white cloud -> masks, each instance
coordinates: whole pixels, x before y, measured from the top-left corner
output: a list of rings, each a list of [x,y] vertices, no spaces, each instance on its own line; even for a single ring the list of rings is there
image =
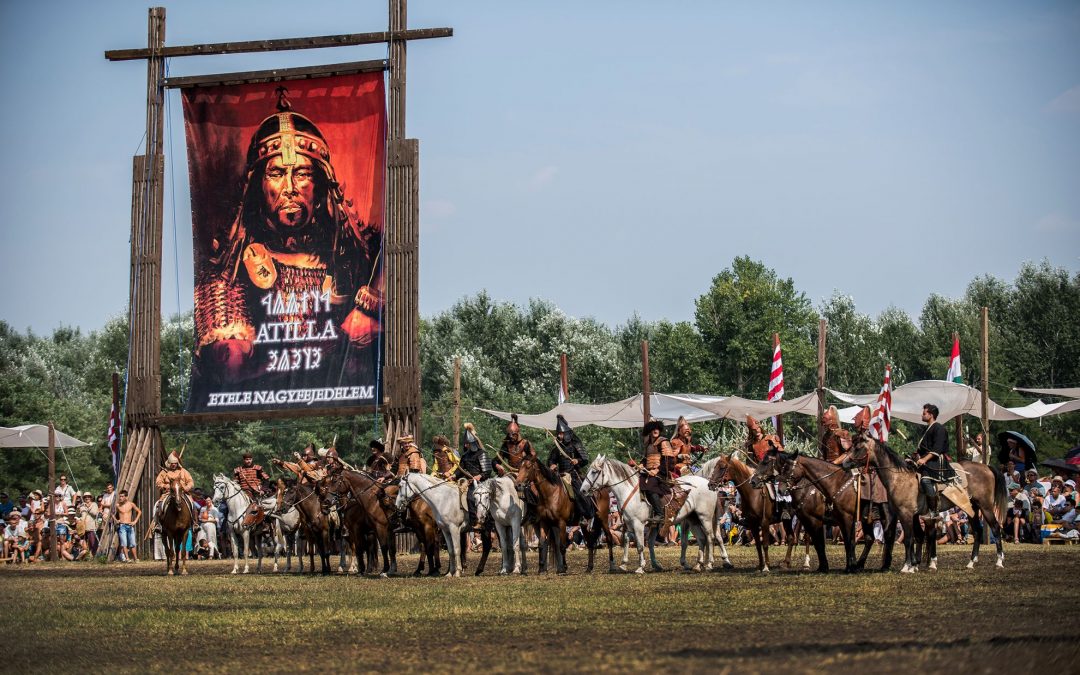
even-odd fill
[[[1064,92],[1051,101],[1046,106],[1046,111],[1053,113],[1075,113],[1080,112],[1080,83]]]
[[[1073,232],[1080,232],[1080,222],[1059,211],[1054,211],[1042,217],[1036,222],[1035,227],[1037,231],[1046,234],[1059,234]]]
[[[550,165],[538,169],[528,180],[528,186],[529,190],[535,192],[541,190],[553,182],[558,172],[558,167]]]

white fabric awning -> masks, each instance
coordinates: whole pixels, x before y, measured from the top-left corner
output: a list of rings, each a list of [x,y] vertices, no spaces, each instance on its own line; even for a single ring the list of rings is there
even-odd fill
[[[816,394],[811,393],[789,401],[773,402],[745,399],[738,397],[725,397],[694,394],[651,394],[650,399],[650,415],[656,419],[672,425],[682,416],[692,423],[724,418],[745,420],[746,414],[758,418],[793,412],[816,415]],[[562,414],[571,427],[595,425],[607,428],[639,428],[643,426],[643,396],[639,394],[617,402],[597,405],[564,403],[546,412],[533,415],[519,414],[519,424],[533,428],[556,429],[556,415]],[[508,421],[512,412],[475,408],[480,411]]]
[[[1080,398],[1080,387],[1074,388],[1049,388],[1045,389],[1025,388],[1015,388],[1013,390],[1045,396],[1053,396],[1071,398]]]
[[[981,391],[962,384],[941,380],[923,380],[909,383],[896,388],[892,393],[892,418],[921,424],[922,406],[928,402],[938,406],[940,413],[937,421],[945,422],[959,415],[981,416]],[[988,406],[988,418],[994,421],[1010,421],[1034,419],[1080,410],[1080,400],[1076,400],[1053,404],[1047,404],[1040,401],[1021,407],[1009,408],[1002,406],[991,400]],[[839,400],[854,405],[838,410],[841,422],[851,423],[861,406],[873,406],[879,394],[855,395],[829,389],[830,393]]]
[[[0,427],[0,448],[25,448],[30,447],[47,448],[49,444],[48,439],[48,426],[36,424],[13,427]],[[55,447],[60,448],[81,447],[91,445],[54,429]]]

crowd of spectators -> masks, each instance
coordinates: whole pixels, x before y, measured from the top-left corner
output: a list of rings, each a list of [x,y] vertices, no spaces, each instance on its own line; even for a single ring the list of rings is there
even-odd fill
[[[44,495],[40,489],[20,494],[16,501],[6,492],[0,493],[0,516],[3,520],[3,559],[8,563],[32,563],[49,559],[51,534],[48,524],[51,517],[55,516],[57,541],[57,558],[64,560],[80,560],[92,557],[97,553],[100,532],[112,516],[115,496],[111,483],[102,494],[76,491],[69,483],[66,475],[61,475],[53,495]]]

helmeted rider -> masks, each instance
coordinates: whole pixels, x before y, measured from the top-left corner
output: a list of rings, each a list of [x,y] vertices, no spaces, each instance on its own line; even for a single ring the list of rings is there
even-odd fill
[[[586,498],[581,494],[582,472],[586,471],[590,460],[582,442],[560,413],[556,418],[555,443],[550,451],[547,461],[549,466],[553,471],[557,471],[562,477],[569,477],[573,490],[574,502],[577,507],[580,518],[587,520],[592,518],[595,513],[595,506],[590,499]]]
[[[407,473],[422,473],[424,461],[420,451],[411,435],[408,435],[398,438],[399,453],[398,451],[396,478],[404,477]]]
[[[688,474],[692,465],[700,461],[707,449],[705,446],[694,444],[692,440],[692,429],[685,417],[679,416],[676,426],[676,433],[670,442],[676,456],[675,475],[679,476]]]
[[[478,525],[476,511],[475,488],[478,483],[491,477],[492,469],[492,463],[475,431],[474,426],[470,423],[464,423],[465,432],[460,463],[455,474],[455,479],[468,479],[467,499],[470,527]]]
[[[498,461],[495,467],[497,472],[501,475],[508,473],[516,473],[525,457],[535,453],[529,440],[521,435],[517,414],[512,414],[511,419],[506,428],[506,434],[502,444],[496,455]]]
[[[257,501],[265,491],[265,484],[272,479],[260,464],[255,464],[252,453],[246,451],[242,456],[241,464],[233,469],[233,478],[252,501]]]
[[[160,509],[171,488],[171,483],[174,479],[179,482],[182,491],[187,499],[188,506],[194,518],[193,502],[191,498],[191,494],[194,487],[194,482],[189,472],[182,466],[179,455],[174,451],[167,457],[164,468],[160,470],[155,479],[155,484],[159,491],[159,498],[155,505],[154,512],[155,520],[158,519]]]
[[[460,459],[447,438],[441,435],[436,435],[433,439],[433,456],[434,460],[431,475],[444,480],[452,480],[457,469],[460,463]]]

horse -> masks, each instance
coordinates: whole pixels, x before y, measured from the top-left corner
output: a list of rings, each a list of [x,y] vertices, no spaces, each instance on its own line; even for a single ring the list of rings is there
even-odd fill
[[[305,540],[318,551],[321,562],[321,574],[329,575],[331,571],[330,561],[330,546],[329,519],[323,511],[320,498],[314,487],[305,483],[297,483],[283,492],[281,498],[282,508],[287,510],[293,508],[297,509]],[[311,573],[315,572],[313,552],[309,547],[308,552]]]
[[[535,491],[537,497],[536,512],[538,520],[538,529],[544,531],[548,536],[548,545],[554,557],[557,574],[567,574],[567,568],[565,555],[569,542],[567,534],[567,526],[571,523],[576,509],[560,476],[539,460],[534,453],[524,457],[518,470],[517,483]]]
[[[788,486],[800,522],[809,533],[819,559],[818,572],[828,572],[828,566],[824,545],[824,528],[826,520],[831,517],[842,530],[846,560],[845,571],[849,573],[860,570],[873,543],[870,520],[864,521],[864,550],[861,558],[857,560],[855,554],[855,525],[860,516],[856,482],[859,478],[843,467],[827,461],[794,453],[771,451],[759,468],[759,476],[775,477]],[[888,533],[895,534],[895,525],[891,524],[886,528]],[[886,557],[882,563],[890,562]]]
[[[166,574],[172,576],[176,574],[188,575],[186,565],[187,556],[184,546],[187,535],[195,521],[191,503],[184,493],[179,480],[174,478],[170,480],[169,490],[158,512],[158,520],[166,554]]]
[[[251,549],[251,535],[255,533],[255,547],[257,558],[256,572],[261,572],[262,550],[260,538],[261,530],[260,523],[256,523],[250,515],[254,502],[238,483],[228,478],[223,474],[218,473],[213,476],[214,486],[213,503],[226,503],[227,509],[227,521],[234,565],[231,573],[236,574],[239,568],[238,555],[241,543],[243,544],[244,574],[249,573],[249,560]]]
[[[523,574],[522,565],[527,549],[527,544],[522,535],[522,521],[525,509],[525,502],[518,496],[516,487],[512,479],[506,476],[492,478],[482,482],[476,488],[474,494],[477,504],[477,520],[484,523],[490,515],[498,535],[502,557],[502,563],[499,574]]]
[[[860,496],[858,517],[864,536],[864,548],[857,561],[857,568],[863,569],[869,553],[873,545],[873,517],[875,508],[879,513],[883,531],[887,531],[894,519],[888,508],[888,496],[878,475],[878,470],[864,459],[861,463],[858,490]],[[853,445],[848,432],[837,429],[827,428],[823,440],[823,459],[831,460],[847,454]],[[887,564],[882,569],[889,569]],[[891,530],[895,535],[895,527]]]
[[[773,523],[774,502],[767,489],[758,481],[754,481],[754,472],[733,454],[731,455],[718,457],[709,480],[709,487],[713,488],[729,481],[735,481],[735,489],[739,492],[744,521],[754,540],[759,560],[758,570],[763,573],[770,572],[768,552],[770,541],[770,528]]]
[[[409,472],[400,481],[398,495],[395,503],[398,510],[402,510],[417,498],[423,499],[430,509],[447,547],[449,561],[447,577],[460,577],[461,567],[457,559],[458,549],[461,545],[461,533],[468,524],[468,510],[462,504],[464,498],[457,484],[420,473]]]
[[[356,557],[363,556],[362,542],[366,540],[367,533],[372,532],[378,542],[383,561],[383,566],[379,576],[384,578],[396,573],[396,541],[390,519],[380,500],[384,485],[365,472],[344,470],[325,479],[327,497],[323,507],[337,503],[343,526],[347,527]]]
[[[921,475],[884,442],[874,439],[867,433],[862,433],[855,438],[855,457],[860,461],[867,457],[877,468],[888,493],[890,508],[904,528],[905,563],[900,572],[911,573],[918,571],[921,555],[916,549],[916,537],[926,533],[919,525],[918,501]],[[1004,557],[1001,526],[1009,503],[1004,474],[990,466],[965,460],[958,463],[967,476],[967,489],[974,512],[971,521],[974,543],[967,569],[973,569],[977,562],[983,531],[983,517],[987,522],[996,540],[997,557],[996,568],[1003,568]],[[929,569],[936,570],[936,535],[928,536]],[[891,550],[896,538],[886,533],[885,553],[891,561]],[[940,499],[949,500],[939,494]]]
[[[616,570],[614,553],[615,541],[615,534],[611,529],[609,524],[610,510],[610,491],[606,488],[600,488],[593,493],[591,497],[596,509],[594,518],[588,523],[588,527],[582,530],[588,552],[588,561],[585,572],[593,572],[595,555],[598,548],[600,535],[604,534],[609,557],[609,573]]]
[[[640,498],[635,499],[639,494],[639,475],[637,470],[619,461],[599,454],[592,462],[581,486],[582,494],[587,496],[601,488],[608,488],[617,501],[628,535],[632,533],[638,548],[639,565],[635,572],[642,575],[645,571],[645,544],[648,544],[650,560],[654,571],[663,571],[655,556],[655,543],[659,528],[645,525],[651,514],[651,507]],[[629,558],[629,535],[623,538],[623,558],[619,570],[626,571]]]
[[[278,572],[279,568],[278,563],[279,557],[284,553],[286,557],[285,573],[290,572],[294,553],[296,551],[299,564],[299,573],[303,573],[303,552],[299,547],[301,527],[300,514],[296,508],[291,508],[284,510],[278,510],[278,497],[271,497],[261,501],[260,504],[273,521],[272,530],[274,545],[274,552],[273,571]]]
[[[677,479],[677,484],[689,491],[686,499],[672,520],[674,524],[681,525],[680,538],[681,550],[680,563],[684,570],[704,571],[712,571],[715,560],[715,542],[719,543],[724,569],[732,569],[733,565],[730,560],[723,537],[717,531],[718,521],[716,511],[718,502],[717,493],[710,488],[708,479],[701,476],[690,474]],[[699,548],[698,563],[692,567],[686,562],[686,554],[690,530],[694,532]]]

